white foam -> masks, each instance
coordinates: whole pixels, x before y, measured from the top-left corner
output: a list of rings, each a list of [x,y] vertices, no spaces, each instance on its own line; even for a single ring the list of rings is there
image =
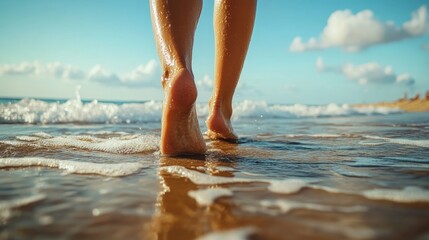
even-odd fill
[[[405,145],[410,145],[420,147],[428,148],[429,146],[429,140],[415,140],[396,138],[397,139],[391,138],[382,137],[376,136],[366,135],[365,138],[377,140],[382,140],[380,141],[372,144],[378,145],[386,143],[391,143]],[[364,145],[369,145],[373,143],[365,143],[360,143]]]
[[[96,100],[89,103],[84,103],[77,99],[72,99],[63,103],[55,102],[49,102],[33,99],[24,99],[18,102],[6,104],[0,104],[0,123],[42,123],[46,124],[51,123],[72,123],[76,122],[89,123],[125,123],[136,122],[159,121],[161,116],[162,102],[151,101],[143,103],[113,104],[115,103],[100,103]]]
[[[241,227],[243,228],[239,228],[223,231],[212,232],[202,236],[198,237],[197,240],[244,240],[246,239],[257,232],[257,229],[254,227]]]
[[[163,171],[176,175],[190,179],[193,183],[201,185],[212,185],[219,184],[236,183],[259,182],[269,183],[268,190],[277,193],[290,194],[295,193],[299,191],[305,187],[309,187],[308,183],[302,180],[298,179],[277,180],[265,179],[240,178],[236,177],[228,177],[214,176],[206,174],[196,171],[188,169],[182,166],[167,166],[159,168]]]
[[[117,137],[111,137],[107,139],[95,137],[87,135],[80,135],[78,136],[68,135],[53,137],[45,137],[41,138],[34,136],[19,136],[15,138],[19,141],[0,141],[2,143],[12,145],[36,147],[69,147],[87,150],[91,150],[115,153],[123,153],[127,154],[158,150],[160,140],[158,136],[150,135],[129,135]]]
[[[165,171],[169,173],[190,179],[193,183],[203,185],[210,185],[221,184],[234,183],[255,182],[255,180],[253,179],[230,177],[213,176],[196,171],[192,170],[190,170],[182,166],[165,166],[160,168],[163,171]]]
[[[390,201],[406,203],[421,202],[429,202],[429,190],[424,189],[417,187],[409,186],[401,190],[393,189],[376,189],[368,190],[363,192],[363,196],[364,196],[370,199],[379,200],[386,200]]]
[[[50,138],[53,136],[49,134],[44,132],[36,132],[38,133],[34,133],[31,135],[41,138]]]
[[[279,117],[283,118],[300,117],[318,117],[341,116],[367,115],[396,113],[401,112],[399,109],[394,109],[382,107],[360,108],[356,108],[346,104],[336,104],[332,103],[327,105],[313,106],[300,104],[288,105],[270,105],[263,101],[253,101],[245,100],[245,101],[235,104],[234,109],[234,118],[251,117],[255,118],[260,117]]]
[[[24,158],[0,158],[0,168],[17,167],[26,167],[37,166],[55,168],[63,169],[68,173],[89,174],[93,174],[116,177],[130,175],[138,172],[145,167],[142,163],[135,163],[127,162],[116,164],[98,163],[82,162],[67,160],[61,160],[48,158],[34,157],[26,157]]]
[[[198,204],[202,206],[208,206],[212,204],[217,199],[221,197],[232,196],[233,192],[230,190],[226,188],[209,188],[207,189],[202,189],[190,191],[188,192],[188,196],[189,196],[195,199]]]
[[[367,208],[363,206],[333,206],[311,203],[303,203],[285,200],[283,199],[279,199],[275,200],[261,200],[260,205],[266,208],[274,208],[272,207],[279,208],[281,213],[287,213],[295,209],[303,209],[319,211],[330,212],[336,211],[346,213],[363,212],[367,210]]]
[[[29,136],[16,136],[16,138],[17,140],[31,142],[36,141],[40,139],[39,137]]]
[[[60,123],[132,123],[156,121],[160,121],[162,109],[162,102],[158,101],[150,101],[143,103],[101,103],[96,100],[89,103],[83,103],[78,97],[62,103],[58,102],[49,102],[33,99],[24,99],[14,103],[0,104],[0,123],[41,123],[45,124]],[[291,105],[271,105],[264,101],[253,101],[245,100],[241,102],[234,103],[234,119],[243,118],[265,118],[276,117],[286,118],[309,117],[349,116],[360,115],[387,114],[400,112],[400,110],[381,107],[361,108],[356,108],[346,104],[332,104],[317,106],[312,106],[299,104]],[[198,117],[207,117],[208,113],[208,108],[207,104],[197,104]]]
[[[241,171],[241,173],[249,176],[264,176],[264,174],[254,173],[253,172]]]
[[[363,171],[362,170],[358,171],[350,168],[347,168],[340,166],[336,165],[338,166],[334,166],[332,170],[337,174],[348,177],[368,177],[372,176],[366,171],[367,170]]]
[[[216,169],[220,171],[234,171],[235,169],[231,167],[225,166],[216,166]]]
[[[271,180],[269,181],[270,185],[268,186],[268,190],[275,193],[291,194],[299,191],[303,188],[308,186],[308,183],[302,180],[298,179],[289,179],[285,180]]]
[[[344,194],[359,195],[366,197],[370,199],[395,201],[396,202],[429,202],[429,190],[422,189],[417,187],[407,187],[402,190],[381,189],[369,190],[365,191],[362,193],[339,189],[325,186],[309,184],[312,182],[299,179],[276,180],[268,179],[255,179],[249,178],[227,177],[213,176],[196,171],[190,170],[182,166],[165,166],[160,169],[169,173],[190,179],[194,183],[200,185],[210,185],[234,183],[262,182],[264,183],[269,183],[268,190],[275,193],[288,194],[293,194],[298,192],[305,188],[315,189],[337,194],[338,193]]]

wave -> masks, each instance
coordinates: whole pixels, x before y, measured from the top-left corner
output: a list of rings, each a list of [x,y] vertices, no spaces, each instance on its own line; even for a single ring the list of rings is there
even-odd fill
[[[112,136],[113,133],[104,138],[87,135],[72,135],[52,136],[44,132],[40,132],[27,136],[16,136],[14,140],[0,140],[0,144],[4,144],[19,147],[48,148],[70,148],[103,152],[123,154],[128,154],[148,152],[154,152],[158,150],[160,138],[158,136],[150,135],[137,135],[133,134],[123,135],[122,133],[118,136]]]
[[[332,211],[347,213],[363,212],[367,211],[367,207],[359,205],[349,206],[333,206],[321,204],[314,203],[310,203],[296,202],[288,200],[282,199],[277,199],[275,200],[260,200],[260,205],[268,210],[272,210],[274,208],[278,208],[280,213],[287,213],[296,209],[304,209],[317,211],[334,212]]]
[[[161,119],[162,107],[162,102],[153,100],[141,103],[125,103],[99,102],[96,100],[89,102],[82,102],[79,98],[54,102],[27,98],[19,101],[15,101],[4,103],[0,103],[0,123],[54,124],[61,123],[80,123],[99,124],[110,123],[117,124],[128,123],[159,122]],[[234,104],[234,109],[233,120],[249,118],[295,118],[310,117],[314,118],[321,117],[368,115],[390,114],[399,112],[401,110],[382,107],[378,107],[356,108],[350,105],[344,104],[333,104],[314,106],[298,104],[292,105],[269,104],[264,101],[254,101],[246,100]],[[207,104],[197,104],[197,111],[199,116],[203,118],[207,117],[208,113],[208,108]]]
[[[306,188],[325,191],[325,192],[337,194],[346,194],[362,196],[368,199],[375,200],[383,200],[402,203],[429,202],[429,190],[414,186],[408,186],[402,189],[376,189],[366,190],[362,192],[357,192],[320,185],[316,184],[312,181],[299,179],[290,179],[278,180],[259,178],[249,178],[229,177],[215,176],[188,169],[182,166],[165,166],[160,168],[160,170],[176,176],[187,178],[196,185],[216,185],[240,183],[255,183],[253,182],[268,183],[267,190],[273,193],[280,194],[295,194]],[[352,211],[357,209],[352,208],[353,210],[346,208],[347,209],[336,208],[344,211]],[[290,208],[290,204],[280,203],[284,204],[284,208]],[[302,207],[303,205],[293,206],[291,207]],[[313,207],[314,208],[320,208],[319,206]],[[274,205],[270,203],[269,205]]]
[[[203,189],[193,190],[188,192],[188,196],[195,199],[196,202],[201,206],[210,206],[217,198],[232,196],[233,192],[229,189],[225,188],[209,188],[207,189]]]
[[[376,140],[375,142],[367,142],[363,141],[359,142],[359,144],[364,145],[371,145],[373,146],[385,144],[387,143],[405,145],[409,145],[419,147],[428,148],[429,146],[429,140],[426,139],[422,140],[416,140],[400,138],[392,138],[382,137],[376,136],[366,135],[365,138],[369,139]]]
[[[0,168],[23,167],[33,167],[37,166],[42,167],[56,168],[60,169],[65,170],[66,173],[89,174],[93,174],[113,177],[117,177],[130,175],[139,172],[142,168],[148,167],[138,162],[132,162],[114,163],[110,164],[106,163],[100,163],[84,162],[69,160],[63,160],[47,158],[37,157],[26,157],[24,158],[0,158]]]

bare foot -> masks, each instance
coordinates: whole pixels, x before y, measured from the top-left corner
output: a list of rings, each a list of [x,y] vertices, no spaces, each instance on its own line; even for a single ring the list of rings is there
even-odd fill
[[[170,155],[193,154],[203,154],[206,150],[205,143],[199,127],[196,111],[195,103],[197,95],[197,90],[193,79],[193,75],[186,69],[182,69],[163,82],[164,91],[164,95],[162,118],[161,141],[161,154]]]
[[[234,132],[231,123],[232,108],[229,104],[223,105],[221,101],[214,101],[210,100],[209,105],[210,113],[206,123],[208,130],[206,134],[209,138],[235,142],[238,138]]]

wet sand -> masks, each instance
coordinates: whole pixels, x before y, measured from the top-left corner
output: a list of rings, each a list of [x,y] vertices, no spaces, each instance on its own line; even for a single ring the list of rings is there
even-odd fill
[[[242,118],[233,123],[240,137],[238,145],[206,139],[208,154],[198,157],[163,157],[159,155],[159,122],[122,124],[0,124],[0,239],[196,239],[214,235],[220,239],[283,239],[426,239],[429,235],[429,134],[428,113],[406,113],[397,112],[387,115],[287,118],[282,117]]]

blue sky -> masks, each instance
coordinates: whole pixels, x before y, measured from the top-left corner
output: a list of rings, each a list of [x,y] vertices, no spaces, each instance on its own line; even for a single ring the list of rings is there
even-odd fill
[[[291,104],[297,103],[310,104],[372,102],[397,99],[406,91],[411,95],[429,90],[429,20],[428,13],[429,1],[369,1],[365,0],[335,1],[310,1],[306,0],[278,1],[259,1],[253,36],[246,61],[235,97],[236,101],[249,100]],[[137,1],[80,0],[68,1],[42,0],[38,1],[23,0],[19,1],[0,1],[0,97],[74,98],[76,86],[81,85],[81,98],[105,100],[161,100],[163,95],[159,81],[161,72],[152,31],[149,9],[149,2],[145,0]],[[206,102],[210,95],[214,69],[213,1],[204,1],[202,13],[195,37],[193,68],[199,92],[198,102]]]

